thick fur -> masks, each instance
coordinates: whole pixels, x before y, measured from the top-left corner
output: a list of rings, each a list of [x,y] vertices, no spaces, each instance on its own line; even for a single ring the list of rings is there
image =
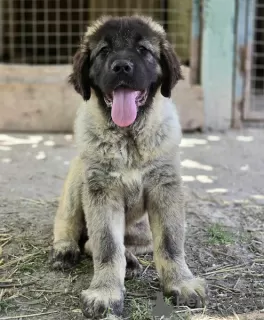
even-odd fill
[[[131,264],[137,268],[136,254],[152,251],[152,240],[153,236],[154,259],[164,293],[172,297],[175,303],[182,303],[193,306],[199,306],[205,297],[205,285],[202,279],[194,278],[185,261],[184,246],[184,199],[180,169],[179,145],[181,138],[181,130],[176,109],[170,99],[171,90],[181,78],[180,64],[167,39],[163,27],[146,17],[130,17],[116,18],[106,17],[97,21],[88,29],[74,58],[72,74],[70,80],[77,92],[82,95],[84,101],[78,112],[75,127],[75,133],[79,154],[72,162],[64,187],[54,227],[53,264],[55,268],[66,268],[80,256],[78,244],[85,219],[88,232],[89,240],[86,245],[86,250],[92,255],[94,264],[94,276],[89,288],[82,292],[83,311],[85,316],[93,318],[100,317],[107,309],[118,315],[122,314],[125,289],[124,284],[126,265]],[[104,94],[110,92],[116,85],[118,80],[135,89],[148,89],[148,98],[142,107],[134,124],[126,128],[117,127],[111,119],[111,109],[104,101]],[[121,56],[128,57],[135,64],[135,70],[131,78],[124,78],[116,80],[109,70],[109,65]],[[100,50],[104,42],[111,43],[108,54],[102,57]],[[147,51],[137,50],[138,43],[148,46]]]

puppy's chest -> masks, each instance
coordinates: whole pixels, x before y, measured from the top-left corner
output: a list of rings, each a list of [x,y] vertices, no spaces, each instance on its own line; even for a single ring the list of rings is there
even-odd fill
[[[128,202],[137,202],[142,196],[144,188],[145,176],[149,166],[152,161],[151,158],[153,154],[150,149],[143,143],[139,143],[134,138],[120,137],[118,140],[116,136],[112,140],[106,139],[95,145],[90,149],[88,163],[92,164],[90,167],[88,164],[88,172],[90,172],[89,177],[92,177],[93,184],[99,184],[105,187],[117,188],[118,192],[122,193],[126,199],[129,199]]]
[[[114,144],[115,143],[108,144],[109,148],[102,153],[101,154],[102,165],[109,170],[110,181],[112,181],[112,186],[117,186],[119,190],[123,193],[128,202],[136,202],[141,196],[143,192],[144,186],[145,158],[145,148],[143,145],[139,146],[135,141],[129,140],[118,141]]]
[[[118,184],[123,190],[126,195],[133,194],[136,196],[137,194],[141,193],[141,187],[142,189],[144,170],[143,171],[144,161],[144,150],[137,145],[134,141],[128,141],[123,141],[118,144],[114,147],[113,153],[113,157],[110,156],[109,161],[112,165],[112,170],[111,174],[116,180]]]
[[[138,168],[142,164],[144,160],[145,152],[144,153],[145,148],[144,145],[140,145],[137,140],[134,139],[130,137],[127,137],[127,138],[119,142],[116,146],[116,150],[115,150],[118,161],[120,161],[121,166],[123,165],[124,168]]]
[[[113,167],[123,170],[130,168],[136,168],[140,166],[144,160],[145,156],[145,146],[139,144],[136,140],[129,137],[125,137],[121,136],[112,135],[105,137],[104,141],[103,138],[99,139],[92,144],[89,150],[89,158],[90,158],[108,166],[109,164]]]
[[[120,193],[122,193],[123,194],[126,206],[128,209],[141,202],[142,198],[143,198],[144,186],[144,175],[143,171],[138,169],[127,169],[129,170],[125,170],[118,172],[114,173],[115,176],[116,174],[118,178],[118,185],[120,189]]]

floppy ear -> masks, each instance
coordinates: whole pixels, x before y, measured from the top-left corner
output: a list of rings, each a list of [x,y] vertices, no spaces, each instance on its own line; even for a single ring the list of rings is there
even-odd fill
[[[91,95],[90,83],[89,74],[89,52],[83,52],[80,47],[76,53],[73,58],[73,71],[71,75],[69,77],[69,83],[73,85],[74,89],[82,96],[85,101],[89,100]]]
[[[171,91],[178,81],[179,80],[183,79],[182,73],[181,70],[180,62],[173,49],[171,45],[167,40],[162,46],[161,51],[161,56],[160,60],[162,72],[162,77],[161,92],[164,97],[170,97],[171,95]]]

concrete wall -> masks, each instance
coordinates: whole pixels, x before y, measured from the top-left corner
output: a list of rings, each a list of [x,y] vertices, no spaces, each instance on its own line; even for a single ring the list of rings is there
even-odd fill
[[[71,132],[76,111],[81,101],[81,97],[68,85],[67,78],[71,70],[71,65],[48,66],[8,65],[2,64],[0,67],[0,131],[49,132]],[[201,88],[197,86],[191,87],[189,83],[189,68],[183,67],[183,72],[186,79],[178,84],[173,92],[173,99],[177,105],[181,120],[182,125],[185,130],[192,130],[203,126],[203,102]]]
[[[236,1],[224,0],[211,0],[209,1],[204,1],[203,12],[202,48],[201,75],[201,79],[204,95],[205,123],[205,128],[209,130],[220,131],[228,130],[231,126],[233,101],[234,60],[235,36],[236,10]]]
[[[77,107],[81,100],[79,96],[68,86],[66,79],[72,67],[68,65],[56,66],[35,66],[13,65],[0,65],[0,95],[1,99],[0,108],[0,130],[5,131],[67,131],[71,130],[73,121]]]

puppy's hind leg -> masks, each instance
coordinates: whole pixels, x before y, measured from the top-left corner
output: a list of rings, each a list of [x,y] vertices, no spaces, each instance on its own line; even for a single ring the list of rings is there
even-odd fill
[[[84,220],[81,197],[82,187],[82,163],[79,158],[75,158],[72,162],[64,185],[62,194],[57,212],[55,217],[54,228],[54,239],[53,248],[51,254],[51,262],[54,269],[66,269],[71,267],[78,261],[80,254],[80,250],[78,244],[81,234],[83,228]]]
[[[132,252],[127,249],[125,250],[126,264],[126,279],[131,279],[138,276],[142,274],[143,268],[136,257]],[[91,242],[92,241],[88,240],[85,245],[85,253],[90,257],[94,256],[93,255],[92,251]]]
[[[131,223],[130,225],[126,225],[125,238],[125,245],[128,250],[133,254],[135,255],[139,255],[151,253],[153,252],[153,245],[152,236],[150,228],[148,215],[146,212],[140,219],[136,221]]]

